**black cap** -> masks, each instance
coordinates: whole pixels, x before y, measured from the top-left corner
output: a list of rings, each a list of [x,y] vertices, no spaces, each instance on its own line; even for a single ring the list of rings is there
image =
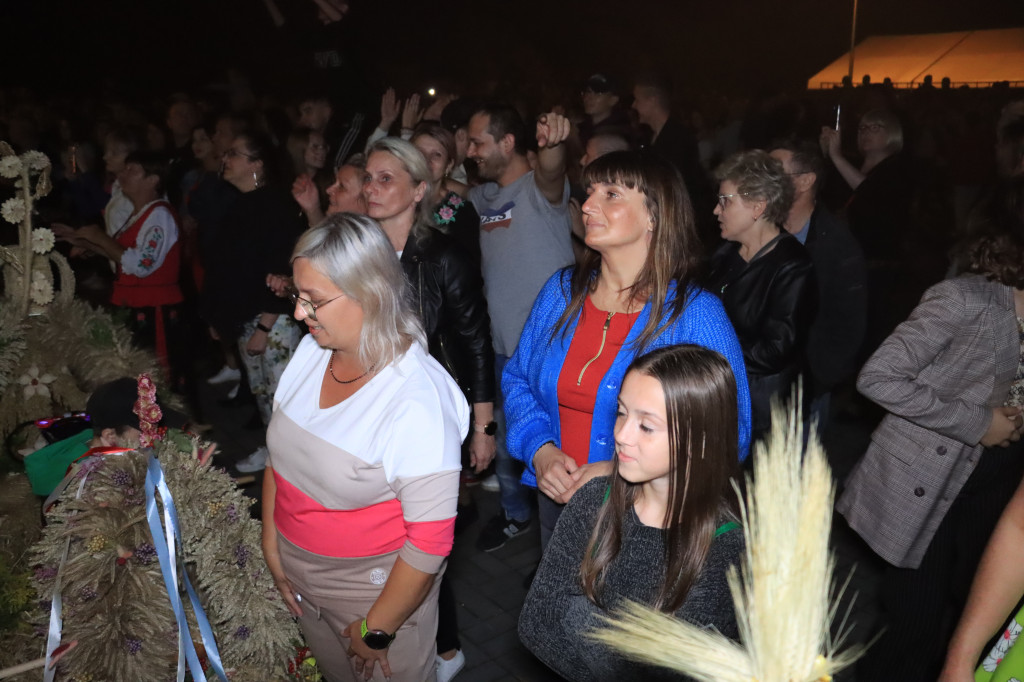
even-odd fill
[[[585,82],[583,86],[583,90],[589,90],[595,93],[604,93],[609,92],[614,94],[618,91],[616,85],[612,79],[604,74],[597,73],[590,76]]]
[[[125,377],[104,384],[95,389],[88,399],[86,406],[86,411],[90,418],[93,430],[97,434],[107,428],[113,428],[117,430],[126,427],[140,428],[139,417],[133,411],[134,405],[138,398],[138,382],[134,379]]]

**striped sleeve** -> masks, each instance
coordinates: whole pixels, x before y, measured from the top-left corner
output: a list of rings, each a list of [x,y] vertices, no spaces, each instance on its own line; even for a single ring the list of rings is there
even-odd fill
[[[453,542],[460,470],[454,470],[406,479],[397,479],[393,484],[401,504],[407,539],[399,554],[411,566],[427,573],[437,573],[444,559],[450,553]]]

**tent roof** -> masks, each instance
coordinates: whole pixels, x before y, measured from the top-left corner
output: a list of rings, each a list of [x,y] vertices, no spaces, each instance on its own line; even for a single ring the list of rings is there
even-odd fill
[[[914,35],[877,36],[868,38],[856,45],[853,84],[860,83],[864,75],[869,74],[873,83],[880,83],[888,76],[897,87],[908,87],[920,83],[929,73],[936,84],[948,76],[954,85],[988,85],[997,81],[1024,82],[1024,28],[1003,29]],[[808,89],[829,88],[840,83],[849,71],[849,51],[808,80]]]

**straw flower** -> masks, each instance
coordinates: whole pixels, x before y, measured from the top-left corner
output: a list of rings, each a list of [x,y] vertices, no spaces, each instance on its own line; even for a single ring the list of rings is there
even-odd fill
[[[48,280],[44,274],[38,271],[34,271],[32,277],[32,282],[30,288],[30,299],[36,304],[41,306],[50,303],[53,299],[54,293],[52,285]]]
[[[32,234],[32,248],[35,253],[40,254],[44,254],[48,252],[54,247],[55,241],[54,233],[49,228],[36,228]]]
[[[21,159],[22,163],[32,171],[42,171],[50,167],[50,163],[49,158],[42,152],[36,150],[32,150],[22,154]]]
[[[11,155],[0,158],[0,176],[7,178],[13,178],[17,177],[21,174],[22,166],[21,160],[17,156]]]
[[[23,199],[15,197],[7,200],[0,207],[0,215],[7,221],[13,224],[19,224],[24,218],[26,214],[26,207]]]
[[[48,385],[54,381],[56,377],[54,375],[47,373],[40,375],[40,369],[36,366],[32,366],[19,378],[18,382],[24,386],[23,391],[23,395],[25,399],[29,399],[34,395],[39,395],[43,397],[50,397],[50,391]]]

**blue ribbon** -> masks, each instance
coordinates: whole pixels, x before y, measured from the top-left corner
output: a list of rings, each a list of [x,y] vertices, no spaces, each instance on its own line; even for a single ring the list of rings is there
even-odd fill
[[[201,665],[190,633],[183,602],[178,588],[176,542],[182,545],[177,512],[161,466],[155,455],[150,452],[145,487],[147,503],[146,513],[165,584],[177,622],[179,634],[179,649],[178,680],[184,680],[184,658],[195,682],[206,682],[206,677]],[[192,606],[211,668],[222,682],[227,680],[212,628],[186,572],[182,566],[182,578]],[[163,506],[165,526],[161,522],[156,503],[156,493],[159,492]]]
[[[61,583],[69,552],[71,537],[69,536],[65,541],[51,598],[51,606],[44,669],[44,682],[53,682],[56,674],[56,667],[53,663],[53,654],[60,645],[62,633],[62,619],[63,615],[62,602],[62,592]],[[81,497],[88,474],[84,474],[77,490],[76,499]]]

